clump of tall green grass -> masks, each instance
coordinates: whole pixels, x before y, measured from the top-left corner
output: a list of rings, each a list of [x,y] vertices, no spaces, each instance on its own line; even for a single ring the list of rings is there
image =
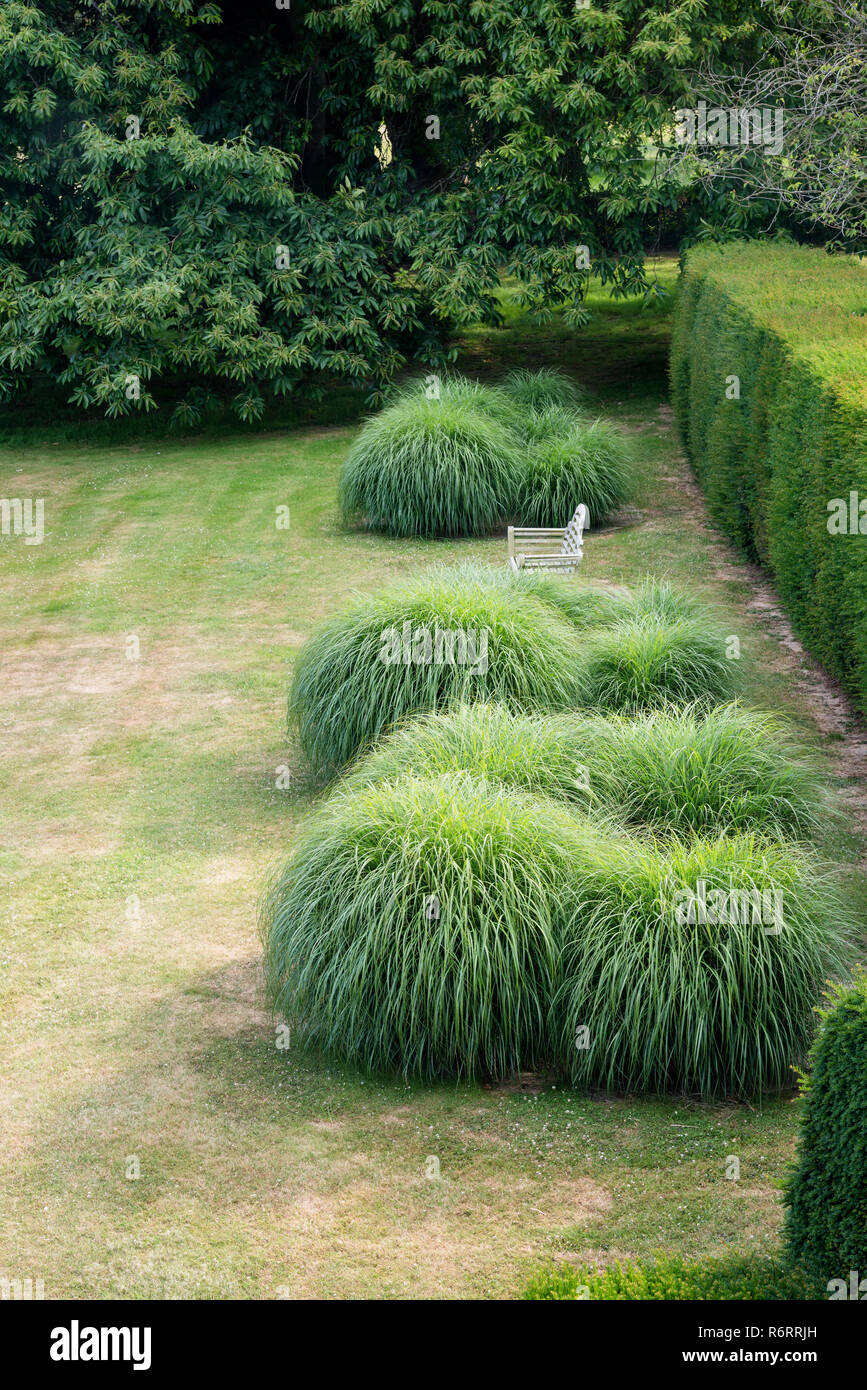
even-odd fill
[[[527,369],[523,368],[510,371],[501,382],[500,389],[524,412],[539,412],[558,407],[577,409],[582,405],[585,392],[575,381],[556,368]]]
[[[528,714],[496,703],[478,702],[434,712],[405,723],[388,735],[345,774],[344,785],[349,788],[397,779],[406,774],[424,778],[463,771],[483,780],[524,791],[553,796],[562,801],[581,800],[575,787],[576,747],[583,746],[574,726],[584,721],[568,715]]]
[[[668,579],[650,576],[641,580],[627,597],[620,615],[625,619],[638,620],[651,617],[673,623],[682,620],[702,621],[709,625],[714,625],[714,619],[700,599],[684,590],[674,587]]]
[[[567,406],[551,406],[540,410],[533,410],[518,414],[518,428],[522,438],[527,444],[535,445],[541,442],[569,436],[576,427],[588,425],[588,418],[583,412]]]
[[[580,879],[574,867],[591,832],[564,808],[457,774],[428,779],[405,778],[333,796],[304,828],[290,863],[270,889],[263,911],[267,981],[275,1008],[287,1018],[300,1040],[363,1066],[428,1078],[501,1076],[545,1063],[552,1052],[551,1003],[561,982],[561,952],[565,925],[576,910]]]
[[[682,706],[696,702],[709,705],[729,701],[737,694],[739,684],[737,662],[727,658],[726,639],[713,622],[701,616],[668,619],[652,612],[588,633],[581,644],[580,673],[583,705],[627,714],[669,705]]]
[[[319,625],[297,659],[290,696],[290,719],[311,762],[325,769],[338,768],[395,723],[409,716],[456,703],[492,698],[520,708],[574,708],[578,698],[576,633],[564,613],[506,569],[490,570],[468,567],[435,569],[383,593],[358,600],[353,607]]]
[[[594,823],[555,800],[457,770],[421,777],[404,769],[394,780],[340,787],[303,829],[292,858],[267,895],[263,915],[267,979],[272,1000],[302,1040],[361,1065],[425,1077],[499,1077],[525,1067],[552,1066],[571,1084],[620,1091],[748,1096],[785,1087],[810,1042],[814,1007],[826,978],[844,971],[850,957],[851,918],[833,881],[808,852],[743,834],[683,843],[627,834],[604,816]]]
[[[649,619],[667,622],[696,621],[716,630],[715,620],[698,599],[684,591],[673,587],[669,581],[652,577],[640,581],[633,590],[596,587],[540,571],[511,571],[511,582],[523,591],[532,591],[565,614],[576,628],[583,630],[592,627],[610,626],[617,622],[631,622]]]
[[[370,528],[397,536],[446,537],[483,535],[502,523],[516,495],[521,462],[509,404],[504,398],[500,409],[496,393],[462,379],[444,379],[428,393],[423,382],[409,383],[382,411],[366,420],[344,463],[339,480],[339,504],[346,520],[361,520]]]
[[[515,510],[521,525],[542,527],[566,525],[580,501],[588,507],[591,526],[607,518],[631,497],[633,489],[633,465],[624,436],[612,425],[602,420],[587,422],[574,417],[561,431],[544,435],[529,445],[520,473],[520,486]]]
[[[834,882],[811,856],[791,845],[761,841],[750,835],[659,845],[637,837],[609,836],[597,849],[595,867],[581,866],[588,897],[563,952],[564,981],[556,1002],[561,1019],[560,1054],[571,1084],[645,1093],[688,1092],[708,1097],[748,1096],[785,1087],[792,1081],[792,1068],[803,1061],[814,1028],[814,1007],[827,977],[844,970],[850,955],[851,920]]]
[[[682,709],[649,710],[630,717],[611,715],[587,720],[581,732],[581,746],[586,752],[588,779],[601,803],[616,810],[626,823],[675,834],[710,834],[723,831],[752,831],[767,838],[821,841],[839,824],[840,812],[829,794],[816,760],[798,744],[784,720],[731,702],[708,709],[689,706]]]
[[[793,740],[786,726],[773,716],[732,705],[720,706],[704,714],[694,708],[648,712],[632,717],[560,713],[522,713],[497,704],[479,703],[436,712],[403,725],[382,741],[346,775],[349,786],[394,779],[408,771],[421,777],[464,769],[475,776],[566,801],[587,812],[602,810],[632,826],[680,836],[750,830],[772,839],[823,840],[838,818],[814,761]]]
[[[523,570],[515,571],[508,567],[484,567],[477,564],[467,563],[454,569],[456,574],[463,573],[470,574],[479,582],[510,589],[518,595],[530,595],[559,611],[579,631],[612,624],[631,612],[631,599],[627,593],[584,583],[536,570]]]

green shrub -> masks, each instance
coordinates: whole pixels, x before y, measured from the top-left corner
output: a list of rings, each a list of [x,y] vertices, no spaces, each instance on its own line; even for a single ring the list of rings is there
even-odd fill
[[[301,1040],[359,1064],[425,1077],[496,1077],[542,1064],[550,1053],[550,1004],[560,979],[563,926],[575,910],[577,878],[574,867],[589,831],[563,807],[456,774],[432,779],[407,778],[333,796],[303,830],[291,862],[269,892],[263,918],[270,997]]]
[[[613,426],[601,420],[589,423],[574,419],[567,431],[538,439],[529,446],[521,471],[516,514],[521,524],[527,526],[565,526],[581,501],[588,507],[591,526],[601,522],[628,500],[632,492],[632,464],[624,436]]]
[[[867,1278],[867,975],[859,972],[852,984],[829,991],[826,1007],[820,1011],[820,1028],[811,1053],[796,1164],[785,1194],[786,1211],[785,1236],[790,1259],[812,1271],[825,1287],[830,1280],[844,1279],[848,1297],[850,1271],[859,1271],[859,1279]]]
[[[726,639],[713,623],[698,617],[671,620],[649,613],[590,632],[582,641],[579,669],[583,705],[597,709],[633,713],[670,704],[719,703],[732,699],[739,686],[737,663],[726,658]]]
[[[501,390],[524,412],[540,412],[554,407],[579,408],[584,400],[584,391],[575,381],[556,368],[517,369],[508,373],[501,383]]]
[[[677,1257],[663,1257],[647,1263],[627,1262],[598,1271],[588,1268],[563,1267],[543,1270],[530,1281],[523,1294],[524,1299],[532,1301],[555,1301],[583,1299],[594,1301],[763,1301],[814,1300],[820,1296],[812,1280],[803,1272],[790,1269],[778,1259],[736,1255],[720,1259],[710,1259],[700,1262],[687,1262]]]
[[[439,399],[429,399],[422,383],[410,383],[384,410],[366,420],[344,463],[339,480],[339,503],[345,519],[362,519],[368,527],[398,536],[446,537],[483,535],[503,522],[518,487],[519,460],[516,436],[491,405],[491,393],[462,379],[441,381]]]
[[[863,265],[854,257],[828,256],[823,250],[786,244],[730,243],[723,248],[695,247],[688,253],[674,325],[671,362],[673,400],[685,450],[707,495],[713,515],[745,552],[768,568],[797,631],[816,657],[843,683],[863,711],[867,711],[867,549],[862,531],[831,535],[838,499],[847,513],[852,492],[857,506],[867,498],[867,300]],[[856,524],[867,532],[867,508]],[[736,376],[740,386],[739,399],[731,396]]]
[[[813,840],[824,837],[837,818],[815,764],[793,742],[784,725],[771,716],[728,705],[711,709],[704,718],[693,707],[680,711],[654,711],[635,717],[563,714],[523,714],[499,705],[478,703],[431,714],[398,729],[378,745],[348,776],[358,785],[399,777],[406,769],[421,777],[464,769],[479,777],[566,800],[588,811],[602,808],[633,826],[683,834],[749,829],[768,837]]]
[[[762,842],[749,835],[657,845],[639,838],[613,836],[598,844],[595,864],[582,863],[585,907],[563,952],[564,983],[556,1005],[562,1024],[560,1056],[572,1084],[643,1093],[690,1092],[709,1098],[731,1095],[749,1097],[790,1084],[792,1067],[802,1064],[813,1030],[813,1008],[829,975],[838,975],[850,957],[851,919],[835,883],[811,856],[793,845]]]
[[[435,569],[381,594],[361,599],[350,610],[319,625],[297,659],[290,696],[290,722],[297,725],[301,745],[313,763],[323,768],[339,767],[400,719],[457,702],[493,698],[523,708],[574,708],[577,697],[577,643],[574,628],[561,612],[506,568],[486,570],[469,567]],[[407,652],[421,659],[404,661],[404,633],[410,636]],[[437,649],[437,632],[454,636],[442,639]]]

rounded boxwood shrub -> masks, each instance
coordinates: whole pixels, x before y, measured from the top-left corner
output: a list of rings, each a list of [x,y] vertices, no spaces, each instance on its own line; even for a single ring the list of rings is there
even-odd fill
[[[553,407],[577,408],[581,406],[585,393],[575,381],[556,368],[526,369],[511,370],[504,378],[500,388],[524,413],[544,411]]]
[[[827,1290],[825,1296],[851,1297],[850,1272],[857,1272],[856,1284],[867,1277],[867,975],[860,971],[851,984],[830,989],[820,1013],[820,1027],[813,1046],[805,1083],[804,1110],[795,1165],[784,1199],[787,1209],[784,1232],[790,1259],[810,1270]]]
[[[472,774],[565,800],[588,812],[600,807],[633,826],[680,834],[751,830],[768,837],[814,840],[825,836],[838,817],[815,764],[793,741],[784,724],[771,716],[732,705],[716,707],[703,716],[695,709],[654,711],[634,717],[569,714],[527,714],[494,704],[478,703],[431,714],[407,724],[383,740],[348,776],[358,784],[394,779],[407,769],[422,777],[465,768]]]
[[[346,520],[360,519],[370,528],[401,537],[447,537],[484,535],[502,522],[516,493],[520,464],[517,440],[505,416],[502,420],[486,389],[464,381],[442,380],[438,398],[429,398],[423,383],[411,383],[363,425],[343,465],[339,482],[339,504]]]
[[[671,1255],[644,1263],[634,1262],[618,1263],[603,1270],[571,1266],[544,1269],[531,1279],[522,1297],[530,1301],[588,1300],[593,1301],[764,1301],[815,1300],[819,1295],[814,1283],[803,1271],[790,1269],[780,1258],[736,1255],[692,1263]]]
[[[791,1084],[793,1067],[802,1063],[813,1032],[813,1008],[827,978],[843,971],[850,955],[851,919],[834,881],[810,855],[794,846],[739,836],[660,845],[634,837],[610,836],[598,846],[596,867],[581,866],[587,902],[573,936],[564,946],[564,981],[558,1002],[562,1023],[560,1055],[572,1084],[643,1093],[688,1092],[711,1098],[729,1095],[747,1097]]]
[[[495,699],[524,708],[569,708],[578,701],[576,632],[564,614],[503,569],[435,569],[379,595],[368,597],[317,627],[297,659],[290,696],[290,722],[297,726],[301,745],[313,763],[323,768],[338,768],[400,719],[454,702]]]
[[[583,704],[593,708],[630,714],[667,705],[681,706],[693,703],[721,703],[731,700],[739,690],[738,662],[726,658],[726,639],[711,621],[699,616],[669,619],[651,612],[588,633],[581,643],[580,674]]]
[[[562,432],[547,434],[530,444],[521,468],[519,489],[515,512],[521,524],[527,526],[565,526],[581,501],[589,508],[590,525],[595,525],[609,516],[628,500],[633,490],[632,464],[625,439],[615,427],[601,420],[588,423],[574,418]]]
[[[303,1041],[366,1067],[431,1078],[499,1076],[543,1064],[551,1051],[551,1003],[559,983],[563,929],[576,907],[576,864],[589,831],[563,807],[455,773],[430,780],[410,778],[334,795],[306,825],[290,863],[274,884],[265,903],[266,973],[273,1002]]]

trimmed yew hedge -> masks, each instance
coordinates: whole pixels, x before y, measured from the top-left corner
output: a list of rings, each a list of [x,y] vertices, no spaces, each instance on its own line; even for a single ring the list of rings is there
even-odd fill
[[[844,684],[862,710],[867,711],[867,269],[853,257],[832,257],[822,250],[787,243],[740,243],[692,249],[686,258],[674,327],[671,360],[672,396],[684,447],[717,520],[745,553],[769,569],[799,635],[816,657]],[[831,534],[834,498],[849,502],[851,492],[863,503],[863,534]],[[733,377],[739,378],[739,398],[734,397]]]
[[[843,1287],[837,1286],[836,1297],[849,1296],[850,1271],[859,1271],[856,1283],[867,1276],[867,976],[861,971],[847,987],[838,986],[829,991],[825,1007],[820,1010],[821,1026],[813,1045],[807,1077],[803,1119],[795,1166],[787,1187],[785,1235],[790,1261],[814,1273],[821,1281],[843,1280]]]

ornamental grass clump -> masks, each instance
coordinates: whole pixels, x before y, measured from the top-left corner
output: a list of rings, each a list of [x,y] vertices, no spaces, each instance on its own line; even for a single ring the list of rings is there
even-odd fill
[[[516,494],[521,464],[518,441],[512,428],[514,410],[504,396],[464,380],[443,379],[430,396],[422,382],[409,383],[382,411],[365,421],[344,463],[339,480],[339,504],[345,519],[394,536],[435,538],[484,535],[502,523]]]
[[[552,1053],[552,1003],[561,982],[562,940],[580,900],[580,863],[593,836],[587,825],[558,805],[457,773],[433,778],[407,778],[333,795],[303,830],[292,858],[267,895],[263,915],[267,979],[274,1006],[289,1022],[300,1041],[365,1067],[396,1071],[409,1076],[487,1078],[546,1065]]]
[[[613,425],[602,420],[589,422],[573,417],[560,431],[542,435],[529,444],[520,474],[520,484],[515,510],[521,525],[533,527],[566,526],[579,502],[588,506],[590,526],[598,525],[629,500],[633,492],[633,464],[625,438]]]
[[[319,625],[297,659],[289,701],[290,719],[311,762],[324,770],[337,769],[401,719],[454,703],[494,698],[519,708],[571,708],[578,702],[576,631],[561,611],[502,570],[450,569],[444,566],[378,595],[362,598],[351,608]]]
[[[738,663],[728,657],[726,638],[713,622],[701,616],[669,619],[652,612],[588,633],[581,645],[579,677],[582,689],[581,703],[591,708],[622,713],[635,713],[668,705],[681,706],[696,703],[707,706],[730,701],[739,691]]]
[[[521,368],[509,372],[500,383],[500,388],[520,409],[525,415],[529,412],[539,412],[559,407],[575,410],[580,408],[585,398],[585,393],[578,383],[556,368],[527,369]]]
[[[587,721],[582,732],[589,780],[598,798],[631,825],[682,835],[748,830],[770,839],[825,840],[840,826],[840,809],[827,790],[816,760],[798,744],[788,726],[778,717],[731,703],[706,709],[694,706],[646,711],[630,717],[611,715]]]
[[[826,791],[816,763],[796,744],[786,726],[773,716],[727,704],[703,714],[696,709],[653,711],[633,717],[559,713],[526,714],[497,704],[477,703],[430,714],[394,730],[348,773],[348,781],[359,785],[397,777],[406,769],[421,777],[464,769],[476,776],[564,800],[586,812],[602,809],[631,826],[680,836],[750,830],[768,838],[814,841],[826,838],[839,821],[839,812]]]
[[[574,408],[563,406],[552,406],[539,410],[530,410],[519,415],[519,431],[523,440],[531,446],[540,442],[567,436],[577,427],[585,426],[590,422],[585,414]]]
[[[481,581],[510,589],[519,595],[531,595],[558,611],[568,619],[572,627],[581,631],[591,628],[609,625],[623,618],[629,611],[629,597],[626,592],[578,582],[538,570],[513,570],[505,566],[501,569],[484,568],[467,564],[460,569],[474,575]]]
[[[806,851],[744,835],[659,845],[638,836],[612,836],[600,843],[595,868],[582,865],[585,902],[573,935],[564,948],[562,985],[556,1005],[561,1024],[559,1055],[571,1084],[640,1093],[693,1092],[707,1099],[726,1096],[750,1097],[792,1085],[792,1068],[802,1064],[814,1030],[813,1009],[828,976],[839,976],[851,958],[852,918],[833,877]]]

